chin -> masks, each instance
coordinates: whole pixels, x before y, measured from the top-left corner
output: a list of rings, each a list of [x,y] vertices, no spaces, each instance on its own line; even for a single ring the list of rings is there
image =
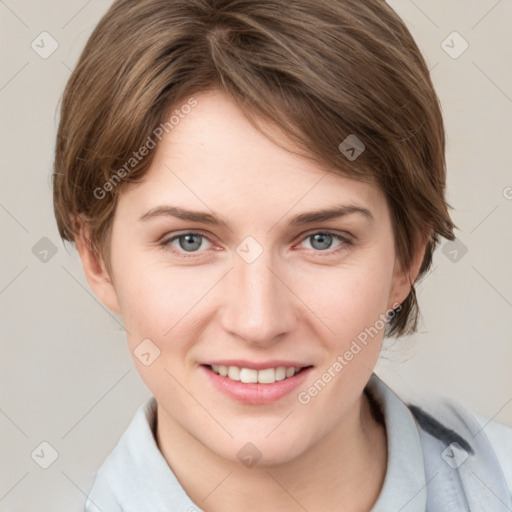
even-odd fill
[[[266,438],[260,433],[256,436],[238,435],[233,432],[235,439],[225,443],[221,446],[213,440],[211,443],[204,443],[208,448],[219,456],[234,463],[240,463],[248,467],[267,467],[285,464],[292,461],[301,455],[308,447],[302,445],[304,438],[299,435],[292,436],[287,436],[283,439],[278,436],[274,439]]]

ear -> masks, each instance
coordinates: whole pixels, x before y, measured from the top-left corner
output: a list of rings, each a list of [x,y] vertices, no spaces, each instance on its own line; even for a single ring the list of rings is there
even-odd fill
[[[410,292],[412,287],[418,276],[424,257],[429,238],[429,236],[425,236],[417,245],[409,268],[404,269],[396,257],[392,283],[393,282],[389,300],[388,308],[391,309],[394,304],[401,303],[406,299]]]
[[[92,290],[105,306],[114,312],[120,314],[120,309],[117,294],[111,278],[106,269],[103,259],[96,256],[90,246],[89,230],[87,226],[82,226],[74,240],[81,260],[85,275]]]

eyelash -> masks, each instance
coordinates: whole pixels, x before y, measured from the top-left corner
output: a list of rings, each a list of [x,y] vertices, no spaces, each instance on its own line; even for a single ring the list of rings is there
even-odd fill
[[[307,234],[299,241],[302,242],[312,237],[317,234],[328,235],[339,240],[342,244],[337,249],[333,250],[328,249],[324,251],[316,250],[310,250],[321,256],[324,252],[326,256],[331,256],[339,252],[348,246],[354,245],[353,243],[349,238],[328,230],[319,230]],[[176,240],[187,235],[195,235],[206,239],[211,242],[205,234],[195,231],[186,231],[188,232],[183,232],[168,239],[162,241],[160,244],[164,249],[168,249],[171,247],[171,243]],[[185,258],[196,258],[199,251],[195,253],[187,253],[181,250],[177,250],[173,247],[170,251]]]

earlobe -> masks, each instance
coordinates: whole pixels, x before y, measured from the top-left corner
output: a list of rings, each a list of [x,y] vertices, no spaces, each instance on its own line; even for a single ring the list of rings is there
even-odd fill
[[[401,265],[397,258],[395,264],[392,288],[389,299],[388,309],[393,309],[397,304],[401,304],[407,297],[410,292],[411,288],[411,283],[409,277],[409,273],[403,270]]]
[[[75,244],[81,260],[85,275],[90,286],[96,296],[100,299],[102,303],[115,313],[120,314],[120,309],[116,291],[109,274],[102,259],[96,256],[90,246],[89,240],[88,229],[83,227],[75,239]]]
[[[404,269],[397,258],[395,264],[392,290],[390,296],[390,304],[387,306],[391,309],[393,304],[402,303],[407,298],[418,276],[424,258],[427,245],[427,240],[418,245],[409,268]]]

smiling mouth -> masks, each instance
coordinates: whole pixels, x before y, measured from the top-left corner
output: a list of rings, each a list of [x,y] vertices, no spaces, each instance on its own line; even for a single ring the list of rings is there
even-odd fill
[[[253,383],[268,384],[272,384],[276,382],[286,380],[311,367],[312,366],[300,367],[286,367],[282,366],[258,370],[254,369],[235,366],[213,365],[203,365],[216,374],[234,381],[249,384]]]

